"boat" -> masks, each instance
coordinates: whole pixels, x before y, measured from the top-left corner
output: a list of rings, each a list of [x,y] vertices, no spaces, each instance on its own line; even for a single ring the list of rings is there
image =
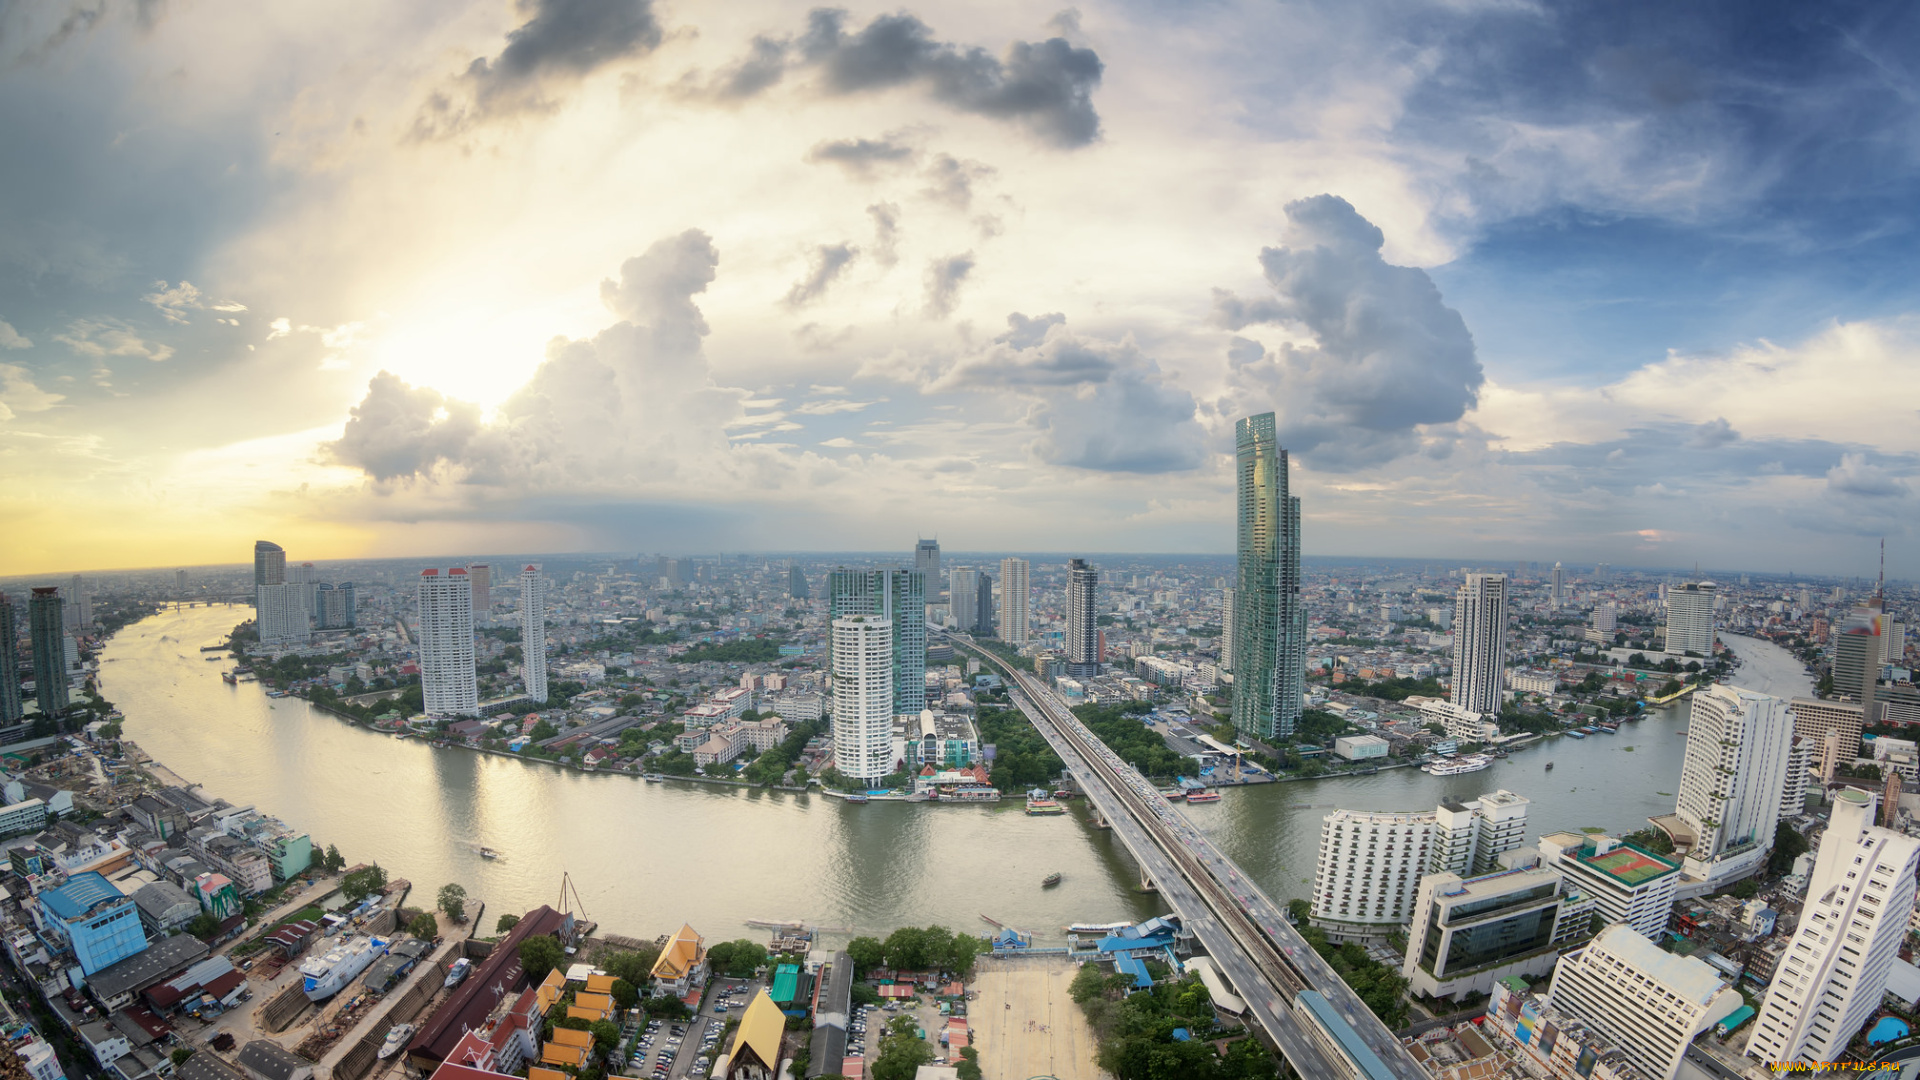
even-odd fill
[[[477,848],[477,854],[484,859],[492,860],[500,858],[502,854],[500,851],[484,846]]]
[[[1579,730],[1575,729],[1571,729],[1563,733],[1568,737],[1576,739],[1582,739],[1587,738],[1585,734]]]
[[[415,1029],[411,1023],[400,1023],[390,1029],[377,1055],[379,1059],[387,1059],[402,1049],[412,1037]]]
[[[1108,935],[1133,927],[1135,923],[1130,921],[1103,923],[1076,923],[1066,926],[1065,930],[1070,934],[1089,935]]]
[[[468,958],[462,957],[453,962],[444,981],[444,987],[450,989],[456,987],[471,972],[472,964]]]
[[[853,804],[865,804],[869,802],[869,797],[863,794],[851,794],[846,796],[844,801]]]
[[[1060,884],[1062,878],[1062,874],[1056,871],[1046,876],[1042,882],[1043,887],[1051,887]]]
[[[238,677],[234,671],[222,672],[223,681],[229,685],[237,685]]]
[[[377,937],[353,937],[341,941],[322,956],[312,957],[301,964],[299,969],[303,979],[303,990],[311,1001],[321,1002],[339,992],[375,960],[387,952],[388,940]]]
[[[665,778],[664,774],[652,773],[648,773],[643,775],[646,781],[656,783],[664,782]]]
[[[1062,814],[1066,812],[1064,807],[1050,797],[1050,793],[1044,788],[1035,788],[1028,792],[1025,808],[1026,814],[1036,816]]]
[[[1480,754],[1471,754],[1445,761],[1434,762],[1425,767],[1423,771],[1435,776],[1450,776],[1480,771],[1491,767],[1494,759]]]
[[[1551,771],[1554,766],[1554,762],[1550,761],[1545,764],[1545,771]]]
[[[1196,790],[1188,793],[1186,799],[1187,803],[1208,803],[1220,801],[1222,797],[1218,791],[1208,790]]]
[[[1062,800],[1072,798],[1076,793],[1069,789],[1058,789],[1053,792],[1053,797],[1058,800]]]
[[[1184,788],[1175,787],[1171,788],[1161,789],[1160,794],[1170,801],[1178,801],[1186,797],[1186,792]]]

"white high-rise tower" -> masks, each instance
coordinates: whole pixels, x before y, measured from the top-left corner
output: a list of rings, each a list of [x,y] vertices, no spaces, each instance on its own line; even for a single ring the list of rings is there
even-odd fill
[[[998,628],[1000,639],[1010,645],[1019,646],[1027,643],[1029,632],[1029,608],[1030,596],[1028,578],[1029,565],[1026,559],[1008,557],[1001,561],[1001,595]]]
[[[1551,603],[1556,608],[1565,604],[1567,598],[1566,579],[1565,571],[1561,562],[1556,562],[1551,572]]]
[[[1664,651],[1672,656],[1693,655],[1705,658],[1712,656],[1715,637],[1715,606],[1716,584],[1710,581],[1668,587],[1666,596],[1667,628]]]
[[[894,706],[893,622],[885,617],[852,615],[834,620],[832,658],[834,716],[832,726],[835,766],[843,775],[876,782],[893,771],[892,741]]]
[[[545,622],[545,589],[538,564],[525,564],[520,577],[520,606],[523,686],[530,700],[537,704],[544,704],[548,699]]]
[[[1469,573],[1456,594],[1451,702],[1462,708],[1486,714],[1497,714],[1501,708],[1504,683],[1508,605],[1506,576],[1501,574]]]
[[[1716,683],[1694,693],[1675,815],[1692,837],[1686,855],[1688,873],[1709,881],[1713,888],[1749,873],[1766,860],[1779,819],[1783,792],[1788,786],[1794,719],[1781,699]]]
[[[417,588],[418,625],[416,633],[424,710],[431,717],[470,716],[478,713],[477,681],[473,632],[471,580],[465,567],[454,567],[443,571],[435,567],[421,570]]]
[[[1793,941],[1781,958],[1745,1052],[1761,1062],[1831,1062],[1837,1060],[1881,1003],[1890,969],[1904,935],[1913,906],[1916,868],[1920,868],[1920,840],[1872,825],[1874,795],[1850,787],[1835,794],[1829,827],[1821,839],[1801,916]]]

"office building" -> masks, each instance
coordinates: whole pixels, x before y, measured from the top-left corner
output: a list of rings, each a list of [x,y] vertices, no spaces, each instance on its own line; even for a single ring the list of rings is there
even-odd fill
[[[1610,602],[1597,605],[1592,611],[1590,624],[1593,629],[1609,636],[1615,633],[1617,629],[1617,606]]]
[[[805,575],[798,565],[789,568],[788,593],[791,598],[801,600],[810,599],[810,589]]]
[[[1099,647],[1100,633],[1097,623],[1098,571],[1079,558],[1069,560],[1068,568],[1065,652],[1067,659],[1067,675],[1077,679],[1100,675],[1103,658]]]
[[[833,734],[835,767],[846,776],[876,782],[893,772],[892,736],[897,694],[893,623],[884,617],[853,614],[832,620]]]
[[[1560,562],[1556,562],[1551,572],[1550,579],[1550,600],[1553,607],[1557,608],[1564,605],[1568,596],[1565,570]]]
[[[937,539],[918,539],[914,554],[914,569],[921,574],[929,603],[935,603],[941,588],[945,581],[941,572],[940,548]]]
[[[1550,870],[1540,868],[1523,868],[1467,878],[1451,873],[1427,874],[1419,884],[1402,970],[1412,993],[1441,998],[1490,993],[1497,978],[1546,975],[1554,968],[1559,952],[1589,937],[1595,903]]]
[[[961,627],[978,636],[992,636],[996,633],[997,621],[995,599],[995,583],[991,574],[981,569],[977,575],[974,614],[976,620],[971,627]]]
[[[1920,840],[1872,825],[1874,798],[1869,792],[1850,787],[1835,794],[1829,828],[1821,838],[1800,919],[1791,943],[1777,965],[1747,1047],[1747,1055],[1764,1062],[1832,1062],[1838,1060],[1854,1037],[1879,1007],[1913,909],[1916,870],[1920,870]]]
[[[287,565],[285,572],[287,584],[296,586],[296,596],[304,612],[311,618],[318,618],[318,602],[316,592],[320,579],[319,573],[315,565],[310,562]]]
[[[40,712],[50,716],[60,714],[67,709],[69,701],[69,687],[65,654],[65,631],[63,604],[57,587],[34,587],[29,602],[32,670]]]
[[[998,627],[998,637],[1007,644],[1018,647],[1027,643],[1029,636],[1030,593],[1029,588],[1029,563],[1024,559],[1010,557],[1002,560],[1000,566],[1001,571]]]
[[[284,549],[270,541],[261,540],[256,542],[254,550],[254,585],[257,590],[260,586],[284,584],[286,580],[286,555]],[[256,594],[256,607],[258,602]]]
[[[1502,574],[1468,573],[1456,594],[1453,633],[1453,657],[1451,701],[1460,708],[1496,716],[1501,710],[1504,688],[1508,609],[1507,578]]]
[[[424,709],[430,717],[472,716],[478,713],[471,583],[466,567],[453,567],[445,570],[430,568],[420,571],[417,587],[417,642]]]
[[[1795,733],[1810,740],[1817,754],[1823,751],[1829,735],[1835,736],[1837,754],[1848,763],[1859,755],[1864,719],[1864,709],[1860,703],[1803,698],[1795,698],[1788,707],[1792,715]]]
[[[925,583],[918,571],[899,569],[877,570],[850,570],[842,568],[831,572],[829,580],[829,620],[858,615],[885,620],[892,632],[894,715],[916,715],[925,708],[926,651]]]
[[[531,702],[543,705],[548,699],[545,613],[546,615],[545,584],[537,564],[525,564],[521,572],[519,605],[522,654],[522,678],[525,691]]]
[[[1231,673],[1234,647],[1234,589],[1229,587],[1222,590],[1221,616],[1220,620],[1221,634],[1219,646],[1220,669]]]
[[[474,616],[476,625],[487,625],[492,603],[491,566],[486,563],[470,563],[467,567],[472,589]]]
[[[1706,881],[1714,891],[1762,869],[1772,846],[1788,777],[1793,739],[1793,719],[1782,699],[1715,683],[1694,692],[1674,816],[1659,822],[1671,835],[1689,876]]]
[[[181,569],[176,571],[175,580],[175,589],[176,597],[180,598],[184,598],[188,590],[189,577],[187,570]]]
[[[148,945],[135,902],[98,873],[89,871],[72,875],[62,886],[41,891],[37,898],[36,922],[43,933],[60,949],[70,950],[83,974],[90,976],[144,950]]]
[[[1500,867],[1501,856],[1524,842],[1528,800],[1511,792],[1499,791],[1468,802],[1449,801],[1428,812],[1371,812],[1338,810],[1323,819],[1311,908],[1313,922],[1336,940],[1383,939],[1408,921],[1421,877],[1426,873],[1451,872],[1467,877]]]
[[[306,586],[300,583],[285,582],[255,586],[256,614],[256,628],[261,645],[271,649],[303,647],[310,642],[310,622],[302,594]]]
[[[1716,586],[1711,580],[1668,587],[1666,594],[1667,625],[1664,649],[1668,655],[1707,658],[1712,657],[1715,638],[1715,608]]]
[[[321,583],[316,586],[317,607],[316,614],[317,625],[321,629],[350,629],[356,627],[356,596],[354,582],[343,582],[337,584]]]
[[[1575,888],[1594,899],[1598,913],[1606,923],[1625,923],[1650,940],[1656,940],[1666,932],[1681,873],[1680,862],[1632,844],[1599,834],[1564,832],[1540,837],[1541,866],[1559,872]]]
[[[1834,630],[1831,676],[1835,692],[1846,699],[1860,704],[1865,724],[1872,726],[1880,722],[1877,700],[1877,685],[1885,659],[1887,620],[1883,612],[1870,607],[1856,608]]]
[[[954,628],[971,634],[978,621],[978,584],[979,572],[971,568],[956,568],[949,572],[948,588],[949,594],[949,621]]]
[[[19,625],[15,606],[10,596],[0,591],[0,725],[11,725],[20,722],[25,712],[18,668]]]
[[[69,608],[66,622],[70,632],[82,632],[92,624],[90,597],[80,574],[73,574],[71,578],[66,598]]]
[[[1609,925],[1587,946],[1562,958],[1555,969],[1549,1001],[1557,1010],[1591,1025],[1611,1039],[1635,1067],[1654,1080],[1674,1080],[1693,1039],[1743,1006],[1743,998],[1710,965],[1699,959],[1667,953],[1628,926]]]
[[[1235,680],[1231,714],[1237,731],[1260,739],[1289,738],[1299,722],[1304,684],[1306,621],[1300,591],[1300,502],[1290,494],[1289,457],[1278,444],[1273,412],[1243,418],[1236,423],[1236,554],[1232,672]]]

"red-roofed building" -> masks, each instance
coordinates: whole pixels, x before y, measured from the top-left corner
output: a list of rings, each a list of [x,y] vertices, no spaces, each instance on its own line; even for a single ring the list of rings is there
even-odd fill
[[[470,1031],[488,1028],[489,1022],[497,1020],[504,1004],[511,1015],[526,1001],[527,979],[519,959],[519,945],[535,935],[553,935],[568,943],[573,933],[573,918],[544,905],[526,915],[425,1022],[409,1046],[406,1060],[418,1070],[428,1071],[442,1064]]]

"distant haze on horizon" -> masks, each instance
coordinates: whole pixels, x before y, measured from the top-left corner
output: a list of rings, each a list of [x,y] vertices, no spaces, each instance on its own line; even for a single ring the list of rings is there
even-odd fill
[[[698,6],[654,0],[208,5],[92,0],[0,8],[0,469],[0,575],[224,564],[265,536],[304,562],[452,551],[910,549],[914,530],[1020,551],[1228,552],[1233,544],[1233,421],[1273,410],[1304,508],[1304,551],[1378,558],[1414,546],[1473,552],[1490,565],[1532,560],[1871,576],[1884,535],[1890,578],[1919,578],[1920,138],[1907,91],[1920,50],[1920,7],[1888,3],[1688,8],[1635,0],[1531,6],[1385,0],[1363,3],[881,5],[836,10],[777,0]]]

